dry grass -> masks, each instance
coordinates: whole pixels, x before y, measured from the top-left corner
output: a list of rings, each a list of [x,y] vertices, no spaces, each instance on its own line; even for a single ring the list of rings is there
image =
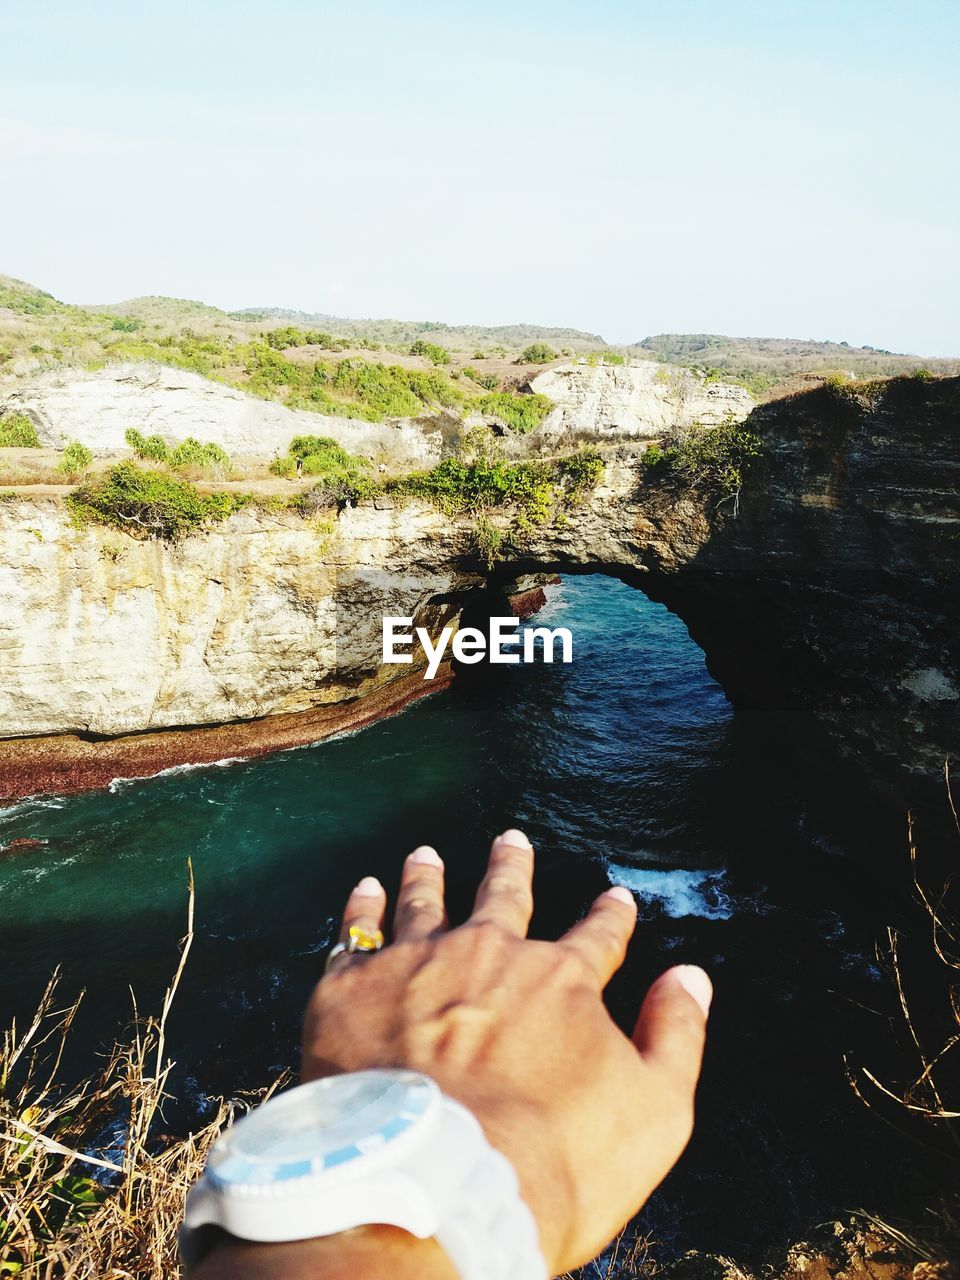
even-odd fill
[[[622,1229],[610,1246],[596,1259],[573,1272],[564,1273],[560,1280],[634,1280],[638,1277],[652,1277],[658,1268],[651,1257],[652,1243],[650,1237],[639,1233],[635,1227],[628,1225]]]
[[[912,816],[908,821],[908,843],[914,890],[929,923],[929,944],[942,995],[940,1010],[931,1011],[927,1002],[925,1017],[914,1011],[920,1004],[911,997],[911,985],[906,976],[900,936],[889,928],[885,951],[878,956],[890,973],[896,992],[901,1022],[912,1067],[904,1080],[884,1082],[866,1065],[856,1070],[847,1062],[848,1077],[856,1095],[887,1122],[895,1124],[924,1145],[941,1151],[951,1187],[956,1188],[960,1171],[960,1081],[956,1051],[960,1041],[960,920],[956,913],[956,877],[951,874],[936,891],[926,886],[920,876]],[[923,1222],[916,1224],[892,1224],[862,1210],[858,1216],[895,1244],[925,1263],[940,1264],[960,1249],[960,1195],[954,1190],[928,1209]],[[944,769],[946,796],[959,838],[960,825],[947,761]]]
[[[59,1080],[65,1044],[81,1001],[63,1008],[57,1006],[58,975],[53,975],[31,1024],[21,1033],[15,1025],[4,1036],[0,1059],[0,1275],[34,1280],[166,1280],[178,1274],[177,1237],[187,1190],[201,1171],[209,1147],[232,1117],[236,1104],[220,1101],[214,1116],[199,1131],[180,1138],[162,1137],[157,1131],[172,1064],[167,1055],[166,1025],[193,940],[194,892],[191,872],[187,928],[176,973],[166,992],[159,1016],[142,1017],[134,1006],[134,1025],[128,1040],[114,1047],[99,1074],[72,1087]]]
[[[60,485],[72,483],[62,472],[53,467],[36,467],[30,468],[19,466],[0,466],[0,485],[16,486],[31,485]]]

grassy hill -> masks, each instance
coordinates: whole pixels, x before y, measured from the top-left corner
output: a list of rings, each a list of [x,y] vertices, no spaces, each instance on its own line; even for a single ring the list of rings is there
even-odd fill
[[[797,377],[823,375],[840,372],[859,379],[910,373],[922,368],[939,375],[960,375],[960,359],[926,358],[868,347],[853,347],[844,342],[766,338],[741,338],[710,334],[661,334],[645,338],[627,349],[633,354],[691,368],[705,369],[747,386],[755,394],[762,394]]]
[[[315,327],[332,328],[339,333],[374,339],[386,345],[393,344],[410,345],[418,339],[427,339],[453,350],[472,350],[478,347],[499,348],[506,352],[518,350],[537,342],[545,342],[559,349],[566,347],[584,351],[604,349],[607,345],[602,337],[570,328],[520,324],[496,326],[458,325],[435,321],[417,321],[386,319],[351,319],[319,313],[308,313],[277,308],[250,308],[232,314],[238,319]]]
[[[574,329],[531,325],[480,326],[386,319],[353,319],[274,308],[250,309],[229,313],[198,301],[148,296],[107,305],[74,306],[28,283],[0,275],[0,381],[66,365],[92,369],[117,361],[152,361],[187,369],[291,406],[375,420],[452,408],[496,412],[521,430],[531,426],[531,397],[517,394],[538,370],[558,358],[585,357],[591,362],[652,360],[702,370],[717,378],[741,383],[759,396],[799,378],[837,373],[867,378],[927,369],[936,374],[960,374],[960,359],[929,359],[837,343],[697,334],[661,334],[609,352],[601,337]]]
[[[335,319],[325,329],[282,323],[281,313],[268,317],[256,312],[233,315],[191,300],[149,297],[107,306],[74,307],[25,282],[0,275],[0,382],[68,365],[93,370],[107,363],[153,361],[237,386],[254,395],[318,413],[377,421],[397,417],[416,417],[443,409],[494,416],[516,431],[530,430],[552,407],[545,398],[517,392],[543,360],[525,362],[522,353],[502,345],[481,352],[461,334],[463,350],[452,352],[435,340],[444,333],[435,326],[412,326],[410,332],[430,337],[386,344],[364,332],[365,322],[343,322],[353,331],[344,333]]]

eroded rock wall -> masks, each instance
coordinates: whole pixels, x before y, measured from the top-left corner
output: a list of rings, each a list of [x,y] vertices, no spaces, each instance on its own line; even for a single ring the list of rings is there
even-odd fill
[[[550,398],[556,406],[540,429],[546,437],[557,439],[581,437],[606,440],[652,439],[670,430],[697,424],[714,427],[727,419],[742,421],[755,405],[746,389],[726,382],[710,381],[688,370],[651,361],[621,366],[610,366],[573,363],[553,367],[532,379],[531,389]]]
[[[34,422],[43,445],[58,448],[75,439],[96,451],[125,449],[125,432],[131,427],[174,443],[189,436],[219,445],[230,454],[263,458],[286,453],[293,435],[310,434],[331,437],[355,453],[375,459],[383,457],[400,466],[431,466],[441,457],[441,433],[407,421],[379,424],[291,409],[279,403],[255,398],[236,388],[193,373],[164,366],[138,363],[111,365],[97,371],[59,369],[16,383],[0,392],[0,408],[5,413],[23,412]]]
[[[381,677],[399,673],[380,672],[381,618],[385,612],[417,617],[421,625],[435,626],[451,612],[448,606],[429,603],[471,580],[456,568],[456,545],[442,515],[431,507],[349,508],[339,517],[304,521],[295,515],[247,511],[178,544],[137,540],[101,528],[74,529],[59,502],[20,500],[0,504],[0,737],[67,733],[113,735],[177,726],[195,726],[306,710],[370,691]]]
[[[604,482],[561,524],[538,527],[495,576],[505,583],[525,573],[612,572],[664,602],[684,620],[735,707],[763,707],[828,751],[854,760],[878,778],[938,774],[945,756],[960,754],[960,504],[960,378],[929,383],[908,379],[849,393],[825,388],[766,405],[750,421],[765,441],[763,457],[744,485],[737,513],[713,493],[675,488],[642,466],[642,444],[609,448]],[[386,613],[412,617],[436,631],[487,576],[473,545],[470,521],[450,521],[429,505],[378,500],[313,522],[248,509],[175,547],[96,529],[74,530],[56,502],[18,499],[0,504],[0,738],[72,733],[110,735],[168,728],[302,716],[382,693],[411,669],[380,666],[381,619]]]

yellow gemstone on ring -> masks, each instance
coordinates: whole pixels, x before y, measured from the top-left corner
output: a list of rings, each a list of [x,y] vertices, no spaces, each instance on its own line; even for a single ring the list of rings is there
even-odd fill
[[[384,941],[384,935],[379,929],[372,931],[365,930],[359,926],[350,926],[348,933],[348,941],[347,948],[348,952],[365,951],[376,951],[382,948]]]

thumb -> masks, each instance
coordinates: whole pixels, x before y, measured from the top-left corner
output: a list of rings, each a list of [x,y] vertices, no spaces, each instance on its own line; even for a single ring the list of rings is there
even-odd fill
[[[659,1070],[671,1081],[693,1093],[700,1071],[705,1039],[707,1017],[713,992],[712,984],[705,970],[693,965],[680,965],[667,970],[651,986],[643,1003],[632,1037],[635,1045],[646,1061]]]

